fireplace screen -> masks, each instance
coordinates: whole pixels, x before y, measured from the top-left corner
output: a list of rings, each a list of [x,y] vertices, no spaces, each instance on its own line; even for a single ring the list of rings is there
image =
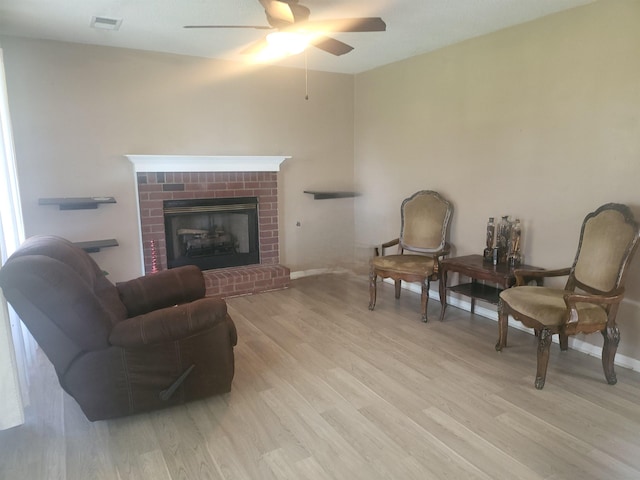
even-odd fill
[[[164,201],[164,213],[168,268],[173,268],[184,265],[196,265],[203,270],[245,265],[260,264],[257,205],[257,197],[241,197],[239,198],[173,200]]]

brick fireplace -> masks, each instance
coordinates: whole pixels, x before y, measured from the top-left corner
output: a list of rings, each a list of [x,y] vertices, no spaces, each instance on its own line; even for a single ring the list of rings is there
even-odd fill
[[[143,156],[127,155],[135,167],[136,180],[139,202],[140,230],[145,274],[167,269],[167,243],[165,231],[164,201],[191,199],[223,199],[241,197],[256,197],[258,202],[259,264],[204,270],[207,295],[225,297],[285,288],[289,285],[290,273],[288,268],[279,264],[278,201],[277,171],[273,159],[279,164],[285,157],[191,157]]]

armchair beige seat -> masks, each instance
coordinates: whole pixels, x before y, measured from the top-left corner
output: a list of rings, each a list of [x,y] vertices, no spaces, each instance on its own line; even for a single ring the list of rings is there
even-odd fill
[[[229,391],[234,374],[234,346],[237,340],[236,330],[223,300],[205,297],[204,277],[196,266],[176,268],[114,285],[110,282],[91,256],[67,240],[52,236],[35,236],[30,238],[11,256],[0,270],[0,284],[6,297],[53,365],[62,388],[76,400],[89,420],[99,420],[153,410]]]
[[[437,192],[425,190],[416,193],[402,202],[401,209],[401,229],[399,238],[383,244],[375,251],[375,255],[370,261],[370,295],[369,310],[375,309],[377,293],[377,277],[392,278],[395,282],[395,298],[400,299],[401,282],[419,282],[421,286],[421,319],[427,322],[427,309],[430,281],[439,279],[439,263],[441,258],[449,254],[450,246],[447,242],[448,231],[453,211],[452,205]],[[385,255],[385,249],[398,244],[398,252],[394,255]]]
[[[498,310],[499,316],[499,338],[495,350],[502,351],[507,342],[508,320],[509,315],[536,331],[538,336],[536,388],[541,390],[545,383],[552,335],[558,334],[561,351],[568,349],[568,336],[583,333],[601,332],[604,338],[602,362],[606,379],[609,384],[615,384],[617,380],[614,370],[614,360],[621,333],[616,325],[616,315],[624,294],[624,280],[628,265],[638,245],[639,228],[629,208],[623,204],[605,204],[586,216],[582,226],[577,253],[571,267],[554,270],[538,271],[515,270],[516,286],[501,292]],[[523,285],[524,278],[568,276],[564,289]]]

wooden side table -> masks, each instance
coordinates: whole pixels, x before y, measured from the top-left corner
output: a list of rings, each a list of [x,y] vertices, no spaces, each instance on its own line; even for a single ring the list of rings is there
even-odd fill
[[[484,262],[482,255],[466,255],[468,256],[453,257],[445,259],[440,262],[440,274],[439,293],[441,305],[440,321],[443,320],[446,307],[446,294],[447,290],[471,297],[471,313],[474,313],[476,298],[495,305],[498,304],[500,292],[504,289],[514,286],[516,281],[512,268],[505,264],[494,265]],[[463,283],[447,288],[447,276],[450,271],[455,272],[470,278],[470,283]],[[519,265],[517,269],[542,270],[542,268],[526,265]],[[525,282],[534,281],[539,285],[543,284],[541,279],[529,278],[525,277]],[[496,287],[479,282],[487,281],[498,285]]]

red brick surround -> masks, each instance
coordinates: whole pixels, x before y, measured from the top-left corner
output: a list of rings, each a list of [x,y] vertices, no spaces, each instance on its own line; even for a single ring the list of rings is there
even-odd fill
[[[137,174],[145,272],[149,273],[167,268],[166,246],[163,207],[163,200],[207,198],[247,197],[254,196],[258,198],[258,209],[260,265],[253,265],[204,271],[208,295],[223,297],[283,288],[288,286],[290,278],[289,268],[279,265],[278,231],[277,172],[148,172]]]
[[[208,296],[214,296],[225,297],[241,295],[286,288],[289,286],[290,278],[290,272],[288,268],[281,265],[253,265],[204,271],[205,278],[205,283]]]

